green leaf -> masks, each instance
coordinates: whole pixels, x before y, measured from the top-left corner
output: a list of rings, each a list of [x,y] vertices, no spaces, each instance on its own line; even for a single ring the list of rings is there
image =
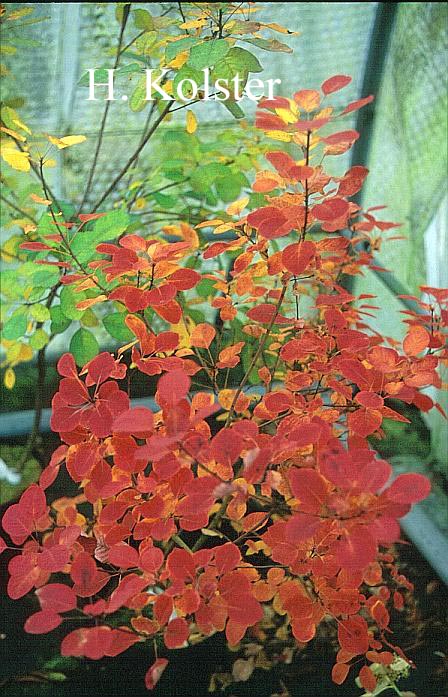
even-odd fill
[[[80,317],[80,322],[83,326],[88,327],[95,327],[99,325],[99,322],[97,317],[91,308],[87,308],[89,309],[85,310],[81,318]]]
[[[233,176],[230,174],[224,177],[218,177],[215,182],[216,191],[220,199],[224,202],[230,202],[234,200],[239,196],[241,189],[241,185],[237,177]]]
[[[6,322],[2,331],[2,338],[8,340],[15,340],[21,338],[26,334],[28,321],[27,320],[27,316],[24,312],[24,308],[18,308]]]
[[[188,64],[193,68],[200,70],[204,68],[213,66],[223,59],[230,49],[230,46],[225,39],[212,39],[214,40],[205,41],[192,47]]]
[[[71,320],[78,320],[83,316],[83,311],[76,308],[76,304],[82,300],[86,299],[85,292],[75,293],[73,286],[63,286],[60,296],[60,308],[65,317]]]
[[[49,338],[48,334],[42,329],[37,329],[30,339],[30,344],[33,349],[37,350],[41,349],[48,344]]]
[[[83,264],[89,261],[96,254],[96,246],[102,242],[115,239],[123,233],[131,222],[131,216],[123,209],[116,209],[96,220],[92,230],[84,230],[76,234],[71,243],[71,248],[79,262]]]
[[[234,47],[229,50],[223,59],[216,64],[212,72],[212,80],[223,79],[230,81],[237,75],[245,82],[247,79],[249,72],[262,72],[262,67],[257,59],[251,52],[239,47]]]
[[[147,10],[141,9],[135,9],[133,12],[134,19],[134,23],[137,29],[142,29],[148,31],[154,30],[154,21],[151,15]]]
[[[73,336],[70,342],[69,350],[72,354],[76,363],[80,368],[97,355],[99,351],[99,345],[97,340],[91,332],[84,328],[79,328]]]
[[[173,90],[177,95],[177,88],[179,84],[182,80],[190,80],[194,83],[199,87],[202,85],[204,78],[203,73],[187,65],[185,65],[177,72],[173,82]],[[183,88],[181,94],[187,99],[192,98],[194,93],[193,89],[189,89],[190,85],[187,83],[181,87]]]
[[[205,298],[216,295],[217,291],[214,287],[215,281],[208,279],[202,279],[196,287],[196,291],[199,296]]]
[[[108,315],[103,318],[103,322],[104,326],[110,335],[115,339],[126,342],[133,340],[135,337],[125,324],[125,320],[126,314],[117,312]]]
[[[134,112],[138,112],[143,110],[146,105],[146,76],[142,75],[137,84],[130,98],[129,103],[130,109]]]
[[[180,39],[176,41],[170,42],[167,46],[165,50],[165,58],[167,62],[171,61],[181,52],[187,50],[197,44],[201,42],[201,39],[192,37],[186,37]]]
[[[70,326],[71,320],[64,315],[60,305],[56,305],[50,309],[51,324],[50,328],[51,334],[58,334],[63,332]]]
[[[44,305],[40,304],[36,304],[31,307],[30,312],[31,315],[36,321],[41,322],[47,321],[50,317],[50,312],[48,308]]]
[[[224,177],[228,173],[228,169],[225,165],[217,163],[212,163],[196,168],[191,177],[191,186],[197,191],[204,193],[208,190],[216,178],[220,176]]]

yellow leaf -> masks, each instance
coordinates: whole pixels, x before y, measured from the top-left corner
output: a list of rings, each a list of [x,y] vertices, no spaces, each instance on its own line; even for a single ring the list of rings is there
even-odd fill
[[[232,203],[227,207],[226,212],[229,215],[240,215],[246,206],[249,201],[249,197],[244,197],[237,201]]]
[[[288,109],[283,108],[279,108],[275,110],[276,114],[281,118],[284,123],[295,123],[297,120],[297,116]]]
[[[2,156],[5,161],[12,167],[16,170],[25,172],[30,170],[29,154],[14,148],[7,148],[2,148]]]
[[[30,197],[30,198],[36,203],[44,205],[51,205],[52,201],[47,199],[45,199],[31,192]]]
[[[30,129],[22,122],[18,119],[13,119],[13,123],[19,128],[30,134],[32,133]]]
[[[26,141],[26,138],[20,134],[15,131],[9,129],[5,127],[1,127],[0,129],[3,133],[4,132],[12,137],[17,140],[24,142]]]
[[[183,51],[178,54],[173,60],[166,64],[171,68],[176,69],[177,69],[181,68],[187,61],[189,57],[189,51]]]
[[[198,229],[209,227],[214,227],[218,225],[223,225],[224,221],[220,219],[213,219],[209,221],[205,221],[201,223],[196,225],[195,228]]]
[[[31,223],[28,223],[23,226],[23,230],[26,236],[28,233],[33,232],[37,229],[37,226]]]
[[[58,147],[58,149],[62,149],[84,142],[87,138],[83,135],[72,135],[66,136],[59,138],[55,136],[47,135],[50,142]]]
[[[103,294],[101,294],[94,298],[90,298],[77,303],[76,308],[79,310],[85,310],[94,305],[103,302],[107,300],[107,296]]]
[[[263,26],[279,33],[290,35],[299,35],[299,33],[288,29],[276,23],[266,23],[268,24],[263,24]]]
[[[273,139],[285,142],[289,142],[292,138],[292,134],[281,131],[275,130],[271,130],[273,131],[266,131],[266,136],[267,136]]]
[[[43,161],[42,166],[45,167],[52,168],[56,166],[56,160],[50,158]]]
[[[207,23],[207,19],[205,18],[199,18],[199,19],[188,21],[180,25],[180,28],[188,30],[189,29],[194,29],[202,27]]]
[[[197,120],[195,115],[191,110],[187,110],[186,119],[186,127],[187,133],[192,134],[197,130]]]
[[[5,372],[4,377],[4,384],[6,388],[10,390],[14,387],[16,379],[15,373],[13,369],[9,367]]]

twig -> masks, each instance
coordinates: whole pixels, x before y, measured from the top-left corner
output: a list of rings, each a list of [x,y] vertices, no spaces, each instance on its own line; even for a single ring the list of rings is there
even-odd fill
[[[37,225],[37,222],[34,217],[33,217],[25,211],[16,205],[4,196],[0,194],[0,199],[4,201],[9,207],[28,219],[29,220],[34,224]]]
[[[250,374],[265,346],[267,340],[274,324],[285,296],[287,287],[287,282],[283,282],[283,287],[275,308],[272,318],[262,339],[259,344],[258,348],[254,355],[248,368],[234,396],[225,425],[227,428],[233,417],[235,406],[240,395],[249,378]]]
[[[76,217],[77,218],[89,196],[103,140],[105,126],[109,111],[110,105],[110,101],[106,101],[105,107],[101,123],[94,155],[87,183],[81,203],[80,203]],[[128,20],[131,4],[124,5],[121,25],[120,30],[116,57],[114,63],[113,70],[117,69],[121,55],[121,46],[126,25]]]
[[[129,169],[138,157],[140,153],[146,145],[158,127],[170,110],[171,102],[167,102],[167,104],[144,138],[122,169],[99,199],[91,211],[92,213],[96,212],[101,205],[115,189],[118,184],[126,174]]]

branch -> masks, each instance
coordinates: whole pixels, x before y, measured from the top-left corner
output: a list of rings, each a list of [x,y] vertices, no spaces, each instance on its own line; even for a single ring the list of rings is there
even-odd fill
[[[9,207],[28,219],[29,220],[35,225],[37,225],[38,224],[35,218],[19,207],[2,195],[0,195],[0,199],[4,201]]]
[[[91,212],[95,213],[104,201],[114,190],[118,184],[126,174],[129,169],[138,157],[140,153],[146,145],[158,127],[170,110],[171,102],[168,103],[152,126],[133,154],[97,202]]]
[[[258,348],[252,359],[250,364],[234,396],[224,428],[227,427],[230,423],[233,417],[235,406],[240,395],[249,378],[250,374],[263,350],[281,307],[286,293],[287,285],[287,281],[283,281],[283,286],[281,294],[277,302],[273,316],[263,337],[259,344]]]
[[[100,150],[102,145],[106,121],[108,116],[110,105],[110,101],[106,101],[105,107],[101,123],[94,155],[85,191],[76,216],[77,218],[81,211],[89,195],[98,161]],[[113,68],[115,70],[118,66],[121,55],[121,48],[125,29],[128,19],[131,5],[129,3],[124,6],[118,42],[117,52]]]

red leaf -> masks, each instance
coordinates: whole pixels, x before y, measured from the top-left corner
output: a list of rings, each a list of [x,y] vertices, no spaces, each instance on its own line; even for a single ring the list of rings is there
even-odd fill
[[[158,658],[150,667],[146,673],[145,678],[145,685],[148,690],[152,690],[156,685],[160,679],[162,674],[166,668],[168,664],[168,660],[164,658]]]
[[[227,543],[220,546],[215,549],[215,561],[218,574],[221,575],[227,572],[234,570],[235,568],[241,560],[241,555],[240,551],[236,545],[232,543]]]
[[[341,113],[341,115],[345,114],[350,113],[359,109],[368,104],[374,100],[374,96],[370,94],[370,96],[357,100],[349,104]]]
[[[343,75],[336,75],[330,78],[329,78],[322,83],[321,87],[323,94],[327,95],[340,90],[350,83],[353,79],[349,76]]]
[[[381,425],[383,417],[381,412],[377,410],[361,408],[356,411],[349,414],[347,418],[347,422],[350,430],[354,433],[362,437],[367,437],[376,431]]]
[[[368,625],[364,618],[356,615],[346,620],[340,621],[338,625],[338,639],[342,648],[355,655],[363,654],[369,649],[369,644]]]
[[[417,325],[411,327],[403,342],[403,349],[408,356],[416,356],[428,347],[431,339],[430,335],[424,327]]]
[[[153,546],[147,546],[140,554],[140,567],[145,571],[149,573],[156,573],[160,568],[163,563],[164,559],[164,555],[161,549],[157,547]]]
[[[211,442],[211,453],[213,457],[217,462],[230,467],[237,461],[240,456],[243,446],[243,439],[231,429],[227,428],[223,428],[215,435]]]
[[[320,520],[314,516],[304,513],[295,513],[288,521],[286,525],[286,537],[287,541],[293,544],[296,544],[302,541],[312,538],[317,531],[320,525]]]
[[[132,597],[138,594],[148,585],[148,581],[144,578],[136,574],[130,574],[122,579],[115,590],[113,592],[110,597],[107,610],[110,613],[116,612],[120,608],[127,604]]]
[[[112,642],[113,634],[113,630],[107,626],[101,626],[97,627],[76,629],[66,636],[61,643],[61,655],[66,656],[84,656],[93,660],[97,660],[107,655]]]
[[[168,625],[164,634],[164,641],[167,648],[172,649],[181,647],[187,640],[189,636],[189,626],[185,619],[181,618],[174,618]]]
[[[186,268],[181,268],[176,271],[168,277],[169,282],[175,285],[178,290],[186,290],[190,289],[194,287],[199,283],[201,279],[201,275],[196,271],[192,269]]]
[[[157,389],[156,400],[162,408],[168,408],[176,406],[187,394],[189,390],[191,382],[190,378],[183,370],[177,369],[164,374],[160,379],[157,385]]]
[[[375,392],[364,391],[360,391],[355,397],[355,402],[367,408],[375,409],[379,409],[383,406],[384,402],[383,398]]]
[[[318,513],[325,501],[327,496],[327,485],[323,477],[315,470],[311,468],[292,468],[289,473],[289,480],[292,493],[300,502],[300,510],[305,513]]]
[[[377,681],[370,667],[364,665],[359,672],[359,680],[363,688],[367,691],[373,693],[375,690],[377,683]]]
[[[306,270],[316,253],[316,245],[310,241],[302,241],[304,242],[295,243],[288,246],[282,251],[282,260],[283,264],[287,270],[296,275],[302,274]]]
[[[121,413],[113,422],[112,431],[116,433],[132,434],[136,435],[141,434],[151,434],[153,430],[153,423],[154,421],[153,412],[149,409],[145,407],[135,407]]]
[[[123,542],[113,546],[109,549],[107,561],[111,564],[120,568],[125,569],[138,566],[139,562],[139,555],[136,549]]]
[[[333,666],[332,673],[332,681],[339,685],[342,684],[345,680],[349,672],[349,665],[342,663],[338,663]]]
[[[412,504],[427,498],[431,490],[431,484],[428,478],[423,475],[416,473],[407,473],[405,474],[400,474],[386,491],[387,498],[397,503],[408,504]]]
[[[123,285],[113,290],[109,295],[109,300],[116,300],[123,303],[130,312],[137,312],[146,308],[149,304],[146,291],[140,289],[129,285]]]
[[[107,352],[102,352],[90,361],[89,361],[85,367],[88,371],[89,376],[95,384],[100,384],[109,378],[115,369],[115,361],[112,355]]]
[[[163,594],[158,596],[154,604],[154,616],[155,618],[161,626],[165,625],[168,621],[172,613],[173,609],[173,601],[171,597],[165,594]]]
[[[41,587],[36,590],[36,594],[39,600],[42,610],[52,610],[59,613],[66,612],[75,608],[77,604],[77,600],[76,595],[73,590],[69,586],[59,583],[52,583]]]
[[[47,609],[46,610],[42,610],[32,615],[26,620],[24,628],[27,633],[34,634],[43,634],[53,630],[62,623],[63,619],[58,613],[53,610]]]
[[[261,303],[252,308],[246,313],[248,318],[252,320],[267,324],[271,322],[273,318],[276,314],[276,307],[274,304],[266,303]],[[275,324],[283,324],[290,322],[283,316],[278,313],[275,319]]]
[[[53,249],[50,246],[40,242],[24,242],[26,243],[21,243],[19,246],[20,248],[29,251],[38,251],[49,250]]]
[[[2,526],[4,530],[10,537],[14,544],[20,545],[24,543],[31,533],[33,529],[32,523],[28,517],[24,515],[23,511],[20,508],[19,504],[12,504],[6,511],[3,516],[2,522]]]
[[[349,211],[349,204],[344,199],[335,197],[314,206],[312,211],[315,218],[321,221],[332,221],[347,215]]]
[[[346,537],[335,544],[334,551],[339,562],[342,568],[352,570],[362,569],[375,559],[377,552],[377,546],[374,539],[364,527],[358,527],[348,533]]]
[[[147,304],[151,305],[152,307],[156,306],[165,305],[175,298],[177,292],[177,287],[168,283],[152,289],[146,292],[146,298]]]

